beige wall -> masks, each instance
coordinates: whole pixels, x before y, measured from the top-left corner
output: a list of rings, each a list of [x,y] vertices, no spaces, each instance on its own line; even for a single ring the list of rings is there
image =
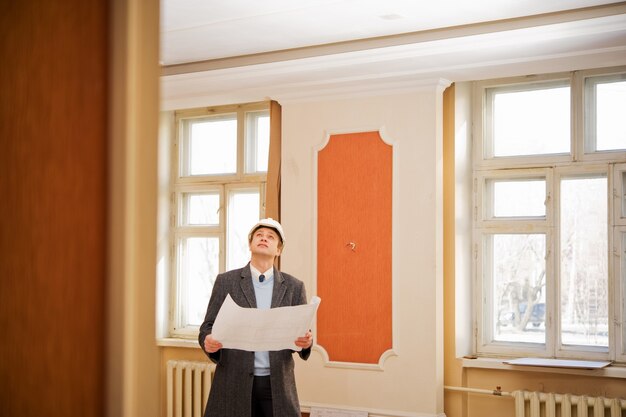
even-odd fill
[[[305,406],[318,404],[343,408],[363,408],[384,416],[405,415],[435,416],[443,413],[443,350],[442,271],[441,267],[442,231],[441,205],[442,201],[441,95],[442,87],[434,83],[419,91],[384,96],[300,103],[283,103],[283,124],[282,221],[291,238],[283,256],[282,269],[305,281],[309,297],[315,293],[316,242],[315,189],[315,151],[323,146],[328,134],[383,129],[383,138],[394,145],[393,270],[393,354],[382,363],[382,370],[352,369],[326,366],[323,353],[315,349],[308,362],[297,362],[297,377],[301,401]],[[375,309],[375,305],[362,307]]]
[[[114,0],[111,6],[111,58],[109,79],[111,83],[109,115],[109,177],[107,294],[102,296],[107,300],[108,313],[104,324],[100,325],[100,331],[107,332],[107,389],[102,394],[106,401],[108,417],[151,417],[159,415],[159,353],[155,341],[155,301],[157,198],[157,151],[159,92],[158,78],[159,74],[158,54],[159,42],[159,2],[155,0]]]

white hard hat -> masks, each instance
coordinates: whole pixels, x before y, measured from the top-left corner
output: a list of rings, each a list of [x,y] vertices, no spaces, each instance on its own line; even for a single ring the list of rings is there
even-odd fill
[[[282,227],[280,223],[275,220],[271,218],[266,218],[258,221],[250,230],[248,237],[249,243],[252,239],[252,235],[257,229],[261,227],[265,227],[270,228],[276,231],[280,236],[281,240],[284,245],[285,241],[285,235]]]

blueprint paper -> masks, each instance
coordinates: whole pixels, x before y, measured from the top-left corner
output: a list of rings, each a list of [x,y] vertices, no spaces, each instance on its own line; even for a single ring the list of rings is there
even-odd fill
[[[242,308],[235,303],[231,296],[227,295],[214,322],[212,330],[212,337],[223,344],[223,348],[237,349],[249,351],[274,351],[286,349],[297,351],[302,349],[294,344],[296,339],[305,335],[310,328],[317,311],[321,298],[313,296],[310,304],[274,308],[268,309]]]

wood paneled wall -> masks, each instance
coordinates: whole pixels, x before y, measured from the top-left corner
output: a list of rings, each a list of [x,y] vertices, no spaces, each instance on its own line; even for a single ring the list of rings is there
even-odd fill
[[[107,168],[107,120],[108,2],[101,0],[25,0],[16,2],[4,1],[0,4],[0,271],[0,408],[3,416],[83,417],[104,415],[104,378],[106,337],[105,308]]]

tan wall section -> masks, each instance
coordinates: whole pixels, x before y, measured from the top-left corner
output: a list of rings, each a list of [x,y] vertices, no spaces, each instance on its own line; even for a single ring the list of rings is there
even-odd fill
[[[110,182],[108,267],[107,272],[107,301],[108,305],[107,326],[101,329],[107,332],[107,388],[102,395],[106,397],[107,417],[153,417],[159,415],[159,351],[156,345],[155,329],[156,295],[157,159],[158,140],[159,72],[158,56],[159,46],[159,2],[154,0],[113,0],[112,5],[112,52],[109,131]]]

